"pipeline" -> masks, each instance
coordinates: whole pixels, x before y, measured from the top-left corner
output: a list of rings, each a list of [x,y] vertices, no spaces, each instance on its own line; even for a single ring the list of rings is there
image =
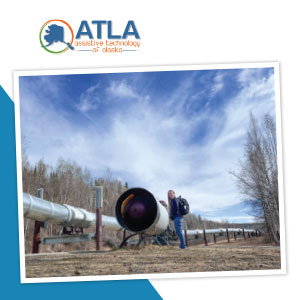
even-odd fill
[[[55,203],[30,195],[26,193],[23,193],[23,213],[25,218],[27,218],[42,222],[46,222],[60,225],[65,227],[70,226],[85,228],[90,227],[96,227],[96,214],[87,211],[87,210],[65,204],[59,204]],[[115,218],[110,216],[106,216],[102,215],[102,226],[107,229],[114,230],[118,230],[122,229]]]
[[[124,229],[127,231],[138,233],[157,234],[164,232],[168,228],[169,222],[169,217],[167,209],[147,190],[140,188],[134,188],[128,190],[121,195],[118,200],[115,207],[116,217],[102,215],[102,224],[103,228],[113,230],[119,230]],[[24,193],[23,194],[23,211],[24,217],[37,221],[50,223],[60,225],[65,227],[70,226],[85,228],[90,227],[96,227],[96,214],[83,209],[65,204],[58,204]],[[217,229],[206,229],[205,233],[210,234],[231,232],[242,233],[243,229],[239,228]],[[198,229],[193,230],[187,230],[187,235],[192,236],[202,235],[204,230]],[[246,233],[256,232],[253,229],[244,229]]]
[[[227,229],[221,228],[217,229],[206,229],[205,232],[207,234],[226,233],[227,231]],[[198,235],[202,235],[204,231],[201,229],[197,229],[193,230],[187,230],[187,234],[196,236]],[[242,233],[243,231],[243,229],[239,228],[228,228],[228,232]],[[253,229],[244,229],[244,232],[247,233],[254,233],[257,231]]]

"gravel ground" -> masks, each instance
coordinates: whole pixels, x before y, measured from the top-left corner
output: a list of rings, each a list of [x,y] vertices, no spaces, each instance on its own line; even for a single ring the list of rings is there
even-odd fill
[[[233,241],[229,244],[225,241],[207,246],[201,245],[190,246],[187,250],[181,250],[175,246],[166,246],[162,247],[151,245],[138,248],[128,248],[113,250],[108,250],[99,252],[93,251],[89,251],[54,253],[31,255],[26,255],[25,261],[26,265],[26,277],[31,278],[77,276],[106,275],[140,274],[194,272],[221,271],[252,270],[259,270],[280,269],[280,248],[275,246],[264,244],[260,238],[253,238],[253,239]]]

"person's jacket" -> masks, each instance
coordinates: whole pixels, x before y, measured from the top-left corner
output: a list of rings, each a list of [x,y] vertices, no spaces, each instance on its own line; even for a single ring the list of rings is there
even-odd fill
[[[182,216],[179,211],[179,199],[175,197],[175,198],[171,200],[170,218],[172,220],[173,220],[178,217],[181,217]]]

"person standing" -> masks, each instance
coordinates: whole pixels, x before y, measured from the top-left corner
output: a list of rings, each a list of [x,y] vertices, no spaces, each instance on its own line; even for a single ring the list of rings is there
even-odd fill
[[[182,223],[183,217],[180,212],[179,209],[179,200],[180,199],[176,198],[175,193],[173,190],[169,190],[168,193],[168,199],[170,210],[170,218],[174,223],[175,230],[178,237],[179,237],[180,243],[180,248],[182,249],[186,249],[186,245],[184,236],[182,230]]]

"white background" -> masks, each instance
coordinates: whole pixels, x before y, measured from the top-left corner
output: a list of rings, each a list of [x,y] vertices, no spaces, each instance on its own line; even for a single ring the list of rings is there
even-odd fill
[[[113,1],[109,3],[101,1],[54,1],[39,2],[35,1],[16,1],[6,2],[0,13],[0,83],[10,96],[13,97],[13,70],[26,70],[61,69],[133,66],[150,66],[223,63],[264,62],[279,61],[281,74],[281,94],[285,199],[285,206],[287,261],[288,275],[230,277],[212,278],[151,280],[151,282],[164,299],[202,299],[206,297],[212,299],[248,299],[259,298],[280,299],[285,298],[294,299],[298,298],[299,268],[298,223],[299,207],[298,184],[299,176],[297,170],[299,166],[299,83],[299,33],[300,25],[299,10],[296,5],[297,1],[228,1],[159,1]],[[40,47],[38,36],[40,28],[49,19],[62,19],[67,21],[76,32],[81,20],[113,20],[113,34],[121,34],[128,20],[134,20],[140,35],[142,44],[140,51],[106,55],[71,51],[58,55],[49,54]]]

